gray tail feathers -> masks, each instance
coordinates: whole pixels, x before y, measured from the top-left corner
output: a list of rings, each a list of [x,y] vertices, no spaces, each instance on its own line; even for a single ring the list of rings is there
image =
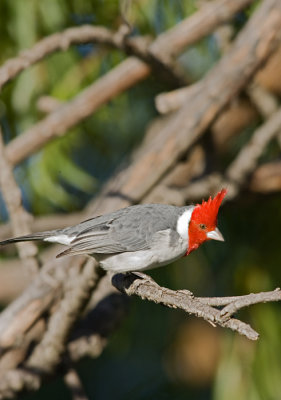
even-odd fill
[[[46,231],[44,232],[40,232],[17,237],[8,239],[3,241],[0,241],[0,245],[6,245],[12,243],[27,241],[41,240],[45,240],[44,239],[54,235],[56,231]]]

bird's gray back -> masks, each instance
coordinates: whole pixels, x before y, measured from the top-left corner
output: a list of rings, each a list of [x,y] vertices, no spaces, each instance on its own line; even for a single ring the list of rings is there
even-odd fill
[[[71,245],[77,252],[84,250],[100,253],[115,253],[127,251],[135,251],[149,248],[154,235],[156,232],[168,229],[176,230],[177,221],[179,216],[190,207],[177,207],[169,205],[157,204],[147,204],[143,205],[137,205],[129,207],[104,215],[89,219],[73,227],[67,228],[62,232],[75,237]]]

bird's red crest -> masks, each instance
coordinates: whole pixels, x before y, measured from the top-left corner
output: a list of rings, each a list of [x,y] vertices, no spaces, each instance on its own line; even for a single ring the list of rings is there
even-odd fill
[[[215,227],[217,224],[217,219],[218,211],[223,199],[228,191],[226,189],[222,189],[212,200],[211,196],[210,196],[208,201],[203,201],[202,204],[198,204],[196,205],[192,214],[192,218],[194,222],[198,222],[200,223],[203,219],[205,223],[209,226],[211,226]]]

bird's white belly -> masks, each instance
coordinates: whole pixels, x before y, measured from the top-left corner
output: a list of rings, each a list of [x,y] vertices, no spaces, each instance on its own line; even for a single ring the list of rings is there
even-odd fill
[[[126,252],[118,254],[104,255],[100,255],[96,254],[92,255],[100,262],[101,267],[107,270],[116,272],[142,271],[147,269],[156,268],[168,264],[184,255],[186,252],[186,244],[184,241],[180,241],[176,247],[167,246],[163,248],[162,246],[147,250],[142,250],[134,252]]]

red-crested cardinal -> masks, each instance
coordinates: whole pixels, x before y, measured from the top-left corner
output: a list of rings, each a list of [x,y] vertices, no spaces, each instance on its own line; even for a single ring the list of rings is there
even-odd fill
[[[77,225],[61,229],[36,233],[10,239],[0,242],[0,245],[16,242],[35,240],[58,243],[69,246],[66,250],[56,256],[59,257],[66,255],[85,254],[93,256],[105,270],[116,272],[141,271],[165,265],[181,257],[189,254],[203,243],[211,239],[225,241],[217,226],[217,217],[219,208],[227,190],[223,188],[215,197],[196,205],[178,207],[169,205],[155,204],[134,205],[108,214],[89,219]]]

